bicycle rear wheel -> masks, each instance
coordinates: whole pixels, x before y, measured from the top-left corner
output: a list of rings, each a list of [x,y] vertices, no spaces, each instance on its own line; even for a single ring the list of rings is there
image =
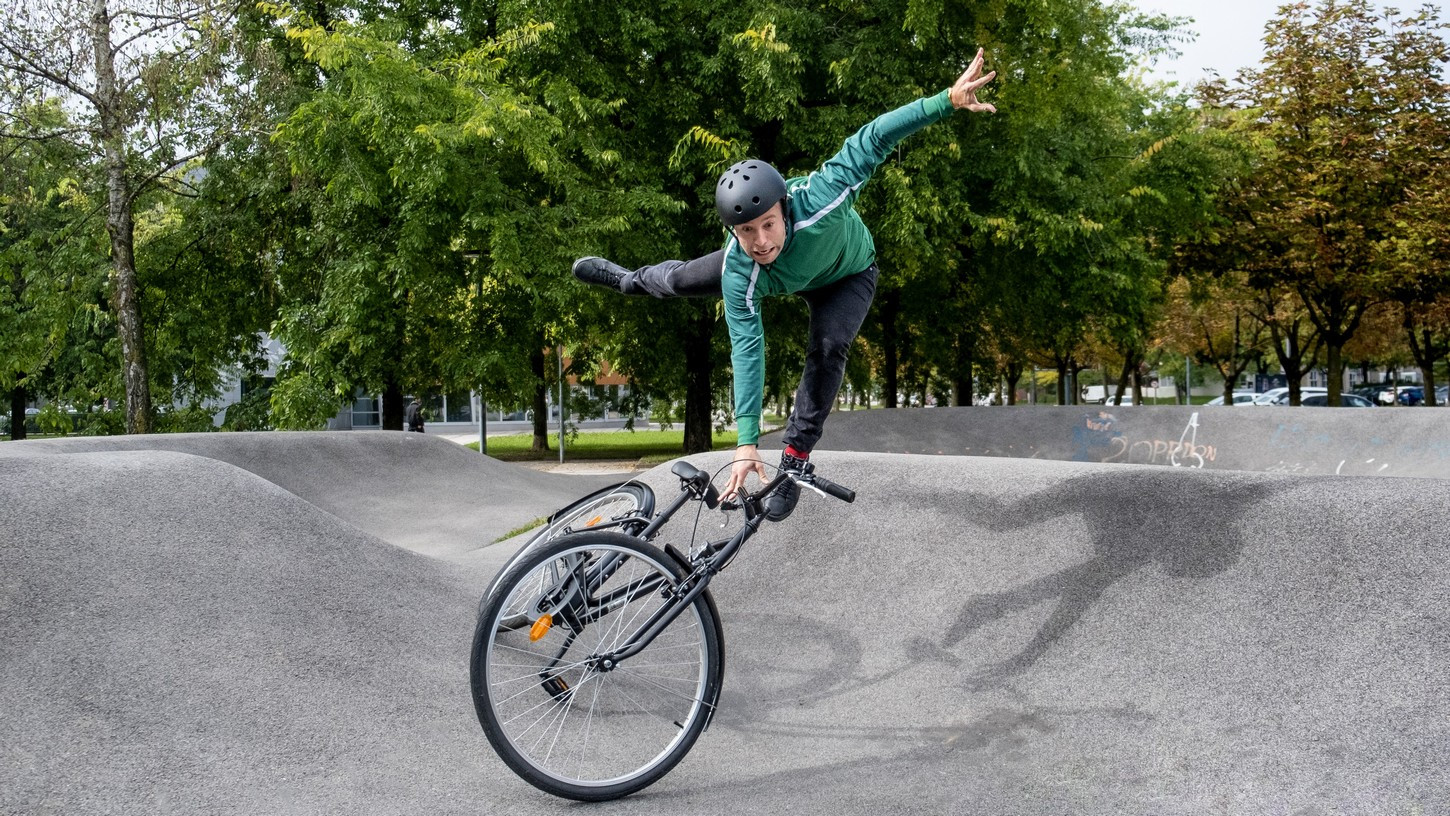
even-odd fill
[[[653,513],[655,501],[654,492],[646,485],[635,482],[623,482],[587,495],[556,512],[549,518],[549,523],[528,541],[515,557],[516,559],[547,542],[566,534],[594,529],[617,529],[622,532],[633,533],[635,529],[619,522],[632,518],[640,518],[637,528],[643,528]]]
[[[534,786],[560,797],[588,801],[615,799],[643,789],[665,775],[686,755],[707,725],[719,693],[723,672],[723,645],[718,616],[706,592],[695,599],[640,653],[606,669],[590,658],[618,650],[649,620],[686,573],[673,557],[645,542],[619,533],[591,532],[567,536],[547,545],[517,565],[498,582],[484,606],[474,635],[470,682],[476,711],[490,743],[509,767]],[[532,605],[535,620],[552,611],[553,625],[518,629],[502,625],[502,617],[522,599]]]
[[[500,577],[546,544],[563,535],[595,529],[611,529],[633,535],[645,527],[654,509],[654,493],[648,486],[633,482],[624,482],[592,493],[570,504],[553,514],[546,525],[533,536],[513,555],[500,572]],[[531,624],[532,620],[524,609],[531,600],[521,594],[515,608],[502,618],[504,625],[514,628]]]

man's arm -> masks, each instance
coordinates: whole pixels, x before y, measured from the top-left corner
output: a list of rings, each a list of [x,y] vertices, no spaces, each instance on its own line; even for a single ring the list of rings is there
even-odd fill
[[[995,71],[982,76],[984,53],[980,48],[968,68],[951,87],[929,97],[919,99],[881,116],[864,126],[844,142],[840,151],[824,163],[794,195],[800,197],[807,212],[814,213],[826,210],[852,199],[900,141],[929,125],[948,117],[958,108],[974,112],[995,112],[995,106],[977,101],[977,92],[996,77]]]
[[[734,268],[731,259],[734,240],[726,247],[726,264],[722,282],[722,291],[730,337],[735,399],[735,415],[738,436],[737,449],[731,475],[721,495],[727,499],[734,498],[738,491],[744,488],[748,476],[753,473],[763,482],[768,479],[757,449],[763,396],[765,342],[758,298],[753,297],[749,276],[752,266],[740,261]]]
[[[733,264],[727,260],[727,270],[722,283],[725,312],[730,337],[735,399],[735,415],[740,445],[758,443],[764,378],[765,338],[758,299],[752,296],[748,268],[732,269]]]

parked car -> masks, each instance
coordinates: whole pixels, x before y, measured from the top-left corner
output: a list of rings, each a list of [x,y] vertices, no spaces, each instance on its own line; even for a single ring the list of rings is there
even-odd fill
[[[1251,404],[1256,405],[1272,405],[1279,397],[1287,394],[1289,390],[1287,387],[1277,387],[1260,393],[1252,400]]]
[[[1233,400],[1232,405],[1240,405],[1253,402],[1258,395],[1256,392],[1248,391],[1234,391],[1232,395]],[[1204,404],[1208,405],[1224,405],[1224,398],[1220,396]]]
[[[1415,406],[1423,404],[1424,400],[1424,391],[1422,387],[1418,386],[1406,386],[1400,388],[1395,398],[1398,404],[1408,406]]]
[[[1413,389],[1418,391],[1420,401],[1423,401],[1423,389],[1419,386],[1409,384],[1377,383],[1356,388],[1353,392],[1370,400],[1378,405],[1390,405],[1396,402],[1398,395]],[[1420,404],[1418,403],[1405,403],[1401,404]]]
[[[1365,397],[1354,393],[1341,393],[1341,407],[1369,408],[1376,407],[1374,403]],[[1329,405],[1327,393],[1304,396],[1301,401],[1301,406],[1312,407],[1325,407]],[[1287,404],[1287,396],[1284,403]]]
[[[1300,390],[1301,404],[1310,404],[1306,401],[1312,397],[1327,397],[1328,390],[1324,388],[1314,387],[1302,387]],[[1276,395],[1272,401],[1266,404],[1275,405],[1290,405],[1290,395],[1287,388],[1280,394]]]
[[[1289,405],[1289,387],[1278,387],[1264,392],[1256,397],[1253,404],[1258,405]],[[1327,394],[1327,389],[1322,387],[1300,386],[1300,392],[1301,398],[1314,394]]]

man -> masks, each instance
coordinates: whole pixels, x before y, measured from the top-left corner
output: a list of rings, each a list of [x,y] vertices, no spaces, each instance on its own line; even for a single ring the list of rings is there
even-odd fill
[[[416,397],[407,405],[405,412],[405,420],[406,430],[412,432],[424,433],[425,421],[420,399]]]
[[[873,300],[877,275],[874,240],[852,206],[862,187],[900,140],[959,109],[995,113],[994,106],[977,101],[977,91],[995,78],[995,71],[982,76],[983,52],[979,50],[967,69],[950,88],[881,116],[847,139],[839,152],[808,176],[787,181],[768,163],[754,159],[737,162],[721,176],[716,189],[716,211],[731,234],[724,249],[690,261],[669,261],[631,271],[598,257],[580,258],[572,270],[579,280],[631,294],[661,297],[723,295],[732,345],[738,446],[724,497],[735,496],[752,472],[764,481],[768,478],[757,448],[764,379],[764,337],[759,308],[762,296],[799,293],[810,307],[810,336],[803,373],[785,435],[780,468],[798,473],[803,470],[840,388],[848,352]],[[790,514],[798,498],[798,485],[789,480],[765,504],[768,518],[779,521]]]

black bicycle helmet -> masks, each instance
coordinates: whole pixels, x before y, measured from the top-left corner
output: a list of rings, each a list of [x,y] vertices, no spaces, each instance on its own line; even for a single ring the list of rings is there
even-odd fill
[[[716,199],[717,212],[724,223],[729,226],[739,225],[759,217],[788,195],[785,180],[773,166],[761,160],[747,159],[734,164],[721,176],[717,184]]]

